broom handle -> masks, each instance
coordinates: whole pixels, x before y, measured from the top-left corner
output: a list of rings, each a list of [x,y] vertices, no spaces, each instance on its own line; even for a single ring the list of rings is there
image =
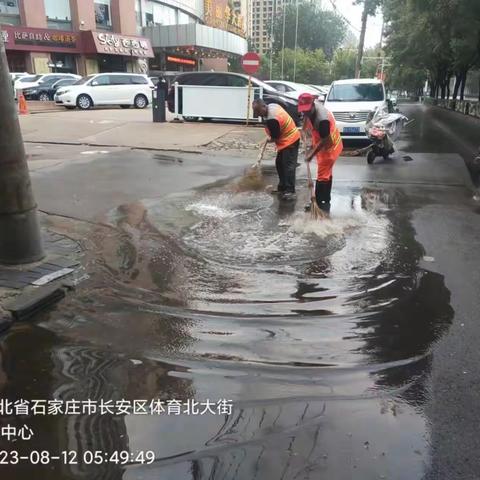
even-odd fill
[[[264,155],[268,141],[268,137],[263,143],[261,147],[260,151],[256,164],[257,167],[259,167]]]

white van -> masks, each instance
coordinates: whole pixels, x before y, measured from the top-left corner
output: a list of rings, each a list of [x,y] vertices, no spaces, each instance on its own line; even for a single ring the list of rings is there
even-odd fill
[[[142,74],[122,73],[103,73],[90,75],[79,80],[75,84],[59,88],[54,98],[56,104],[64,106],[68,109],[73,109],[77,107],[81,109],[86,110],[94,106],[103,105],[119,105],[123,108],[128,108],[133,105],[137,108],[145,108],[152,100],[152,92],[155,87],[151,81],[147,76]]]
[[[332,112],[336,120],[337,126],[341,134],[344,139],[366,139],[365,125],[369,113],[379,107],[388,110],[384,85],[381,80],[373,79],[348,79],[333,82],[330,88],[325,101],[325,107]]]

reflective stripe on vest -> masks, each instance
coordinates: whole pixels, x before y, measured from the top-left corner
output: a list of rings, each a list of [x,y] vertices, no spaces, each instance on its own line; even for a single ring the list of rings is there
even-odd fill
[[[328,110],[328,116],[330,124],[330,132],[329,136],[331,141],[331,145],[328,149],[324,150],[320,150],[317,154],[317,160],[336,158],[339,156],[343,149],[343,144],[340,132],[336,124],[335,118],[332,113]],[[308,127],[312,129],[313,141],[314,145],[318,145],[321,140],[319,132],[313,128],[312,122],[308,118]]]
[[[275,119],[278,121],[280,128],[280,136],[275,141],[278,152],[279,151],[291,145],[300,139],[300,133],[291,116],[278,104],[270,104],[267,106],[268,110],[268,114],[267,119]],[[267,134],[270,134],[267,129],[266,128]]]

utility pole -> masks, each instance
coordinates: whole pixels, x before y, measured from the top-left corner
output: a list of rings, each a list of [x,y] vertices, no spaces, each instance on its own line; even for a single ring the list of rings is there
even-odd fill
[[[359,42],[356,62],[355,69],[355,78],[360,78],[362,59],[363,55],[365,38],[366,32],[367,22],[369,10],[368,0],[364,0],[364,8],[361,19],[362,22]]]
[[[4,42],[0,34],[0,100],[0,260],[0,264],[21,264],[34,262],[44,258],[35,200],[33,194],[15,102],[12,93],[12,82],[9,72]]]
[[[298,34],[298,30],[299,10],[299,0],[296,0],[296,10],[295,31],[295,36],[294,53],[294,57],[293,78],[293,82],[295,82],[296,78],[296,68],[297,52]]]

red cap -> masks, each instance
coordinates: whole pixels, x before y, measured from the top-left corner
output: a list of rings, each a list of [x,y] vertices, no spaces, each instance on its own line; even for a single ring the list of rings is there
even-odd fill
[[[303,93],[299,96],[298,101],[298,112],[305,112],[310,110],[315,100],[315,96],[309,93]]]

